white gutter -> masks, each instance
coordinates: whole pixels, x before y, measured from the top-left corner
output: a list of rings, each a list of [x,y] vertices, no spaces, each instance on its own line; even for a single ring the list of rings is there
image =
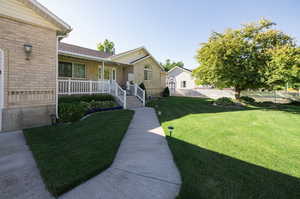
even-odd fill
[[[119,62],[114,61],[110,59],[97,57],[93,56],[86,55],[84,54],[76,53],[68,51],[58,50],[58,54],[60,55],[73,57],[76,58],[91,60],[93,61],[106,62],[114,63],[120,65],[133,65],[131,64],[130,64]]]
[[[71,56],[74,57],[79,58],[92,60],[97,61],[111,61],[111,60],[104,58],[103,58],[92,56],[81,54],[68,51],[58,50],[58,54],[61,55]]]
[[[149,55],[141,59],[140,59],[137,60],[129,63],[134,64],[144,60],[151,57],[151,55]]]

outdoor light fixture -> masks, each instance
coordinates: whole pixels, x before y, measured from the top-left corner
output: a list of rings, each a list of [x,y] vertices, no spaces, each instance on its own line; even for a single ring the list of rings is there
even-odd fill
[[[26,60],[29,60],[30,54],[31,56],[32,49],[32,45],[28,44],[24,44],[24,51],[26,55]]]
[[[168,126],[169,134],[170,132],[170,137],[172,137],[172,133],[174,129],[174,127],[172,126]]]
[[[158,115],[161,116],[162,112],[160,111],[158,111]]]

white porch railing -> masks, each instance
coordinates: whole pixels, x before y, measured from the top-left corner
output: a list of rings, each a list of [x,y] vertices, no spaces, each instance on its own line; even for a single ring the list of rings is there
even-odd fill
[[[135,96],[140,100],[142,100],[140,101],[144,104],[142,105],[145,106],[145,90],[144,90],[136,84],[135,85]]]
[[[127,88],[131,93],[131,94],[135,96],[142,102],[143,106],[145,106],[145,91],[135,83],[136,84],[130,84],[128,81],[127,84]]]
[[[116,97],[116,98],[123,106],[125,110],[126,108],[126,91],[121,88],[116,81],[104,80],[92,81],[94,80],[72,80],[68,79],[70,80],[58,80],[58,94],[61,95],[67,95],[82,94],[80,95],[89,94],[99,94],[101,93],[106,94],[110,94]]]

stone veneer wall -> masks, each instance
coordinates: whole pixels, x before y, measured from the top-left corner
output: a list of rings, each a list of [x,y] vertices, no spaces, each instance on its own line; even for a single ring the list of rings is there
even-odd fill
[[[56,31],[15,21],[0,17],[0,47],[4,52],[4,79],[5,83],[4,87],[4,108],[2,114],[2,131],[12,130],[36,126],[48,124],[51,122],[50,115],[55,113],[56,79]],[[32,53],[29,60],[26,60],[26,56],[24,52],[24,44],[28,44],[32,45]]]

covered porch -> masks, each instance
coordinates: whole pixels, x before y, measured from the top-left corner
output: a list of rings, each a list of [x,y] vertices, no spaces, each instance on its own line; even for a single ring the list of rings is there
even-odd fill
[[[58,60],[58,68],[57,95],[75,95],[98,94],[110,94],[116,97],[116,99],[125,109],[127,105],[126,100],[128,92],[136,96],[145,105],[145,95],[144,91],[134,84],[133,87],[128,87],[128,82],[132,81],[133,73],[133,65],[112,61],[108,59],[67,52],[63,52],[59,51]]]

